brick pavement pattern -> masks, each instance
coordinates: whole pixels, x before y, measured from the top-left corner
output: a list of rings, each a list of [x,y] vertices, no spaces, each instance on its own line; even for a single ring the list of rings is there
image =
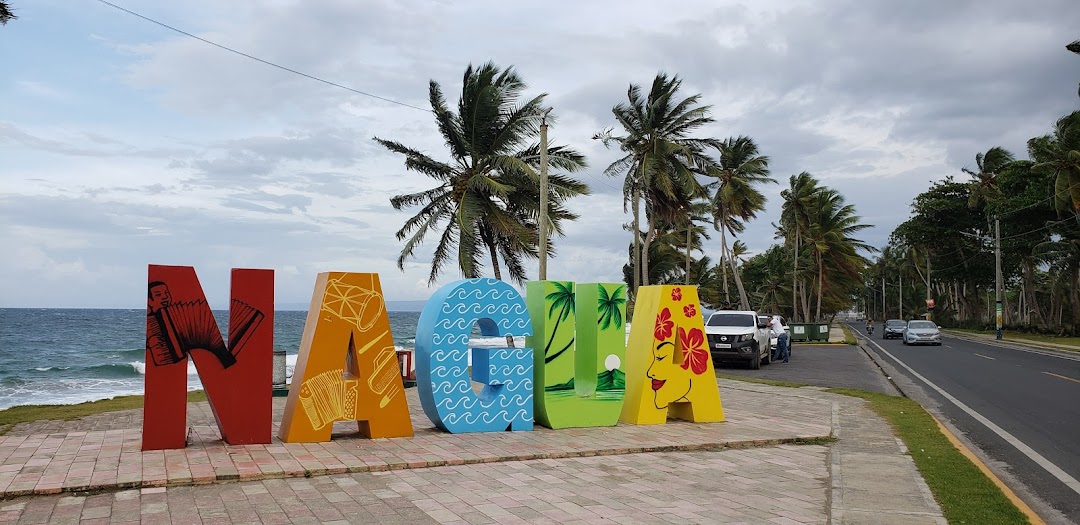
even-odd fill
[[[825,524],[828,518],[824,503],[828,482],[825,446],[782,445],[774,448],[730,450],[719,452],[680,452],[558,459],[337,475],[306,479],[278,479],[215,485],[141,489],[88,496],[61,495],[28,497],[0,503],[0,523],[166,523],[313,523],[458,524],[537,523],[560,524],[640,523],[677,524],[698,523]]]
[[[796,389],[720,380],[728,422],[698,425],[677,422],[656,426],[622,425],[606,428],[452,435],[433,429],[410,391],[417,437],[373,440],[356,437],[354,425],[339,424],[330,443],[229,446],[219,441],[206,403],[189,404],[192,444],[185,450],[139,452],[139,411],[104,414],[69,422],[38,422],[20,425],[0,439],[0,523],[350,523],[747,523],[944,524],[944,519],[909,456],[888,427],[862,400],[828,393],[817,387]],[[790,441],[833,435],[840,439],[830,446],[785,444]]]
[[[675,421],[665,425],[619,425],[615,427],[551,430],[539,427],[530,432],[448,434],[433,427],[420,408],[415,389],[409,389],[415,437],[369,440],[356,435],[356,424],[336,423],[334,440],[324,443],[274,443],[267,445],[230,446],[221,441],[207,403],[189,403],[190,445],[185,449],[141,452],[139,410],[92,416],[79,421],[20,424],[0,440],[0,497],[107,489],[211,483],[225,481],[290,477],[507,461],[662,451],[715,449],[727,446],[761,446],[830,435],[831,400],[808,399],[792,411],[790,399],[761,392],[721,388],[728,421],[704,425]],[[275,400],[275,421],[280,421],[284,400]]]

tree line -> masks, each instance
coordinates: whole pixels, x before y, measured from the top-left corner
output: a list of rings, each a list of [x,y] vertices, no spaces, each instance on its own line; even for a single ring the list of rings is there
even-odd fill
[[[874,250],[854,236],[867,227],[842,195],[806,173],[790,176],[790,186],[783,191],[783,213],[775,234],[780,243],[746,261],[747,246],[736,238],[767,205],[761,186],[777,183],[770,175],[769,161],[752,138],[739,135],[721,139],[700,134],[712,121],[710,106],[702,103],[700,94],[683,95],[682,79],[660,72],[647,87],[631,83],[624,99],[611,109],[616,124],[591,137],[622,155],[604,170],[604,175],[622,180],[623,212],[632,216],[624,227],[631,235],[624,272],[630,309],[639,286],[676,283],[697,285],[705,307],[769,310],[797,319],[821,319],[849,307],[861,286],[866,254]],[[489,270],[496,278],[526,281],[525,260],[538,257],[541,242],[554,255],[554,241],[540,239],[538,221],[545,220],[554,237],[562,236],[564,223],[579,218],[568,206],[571,198],[590,193],[589,187],[571,176],[587,167],[585,157],[567,145],[549,146],[549,208],[544,220],[539,210],[540,125],[555,120],[545,94],[524,98],[525,83],[514,69],[488,63],[466,68],[456,109],[448,105],[439,82],[429,82],[429,103],[451,160],[443,161],[393,140],[374,138],[386,148],[405,157],[405,168],[436,180],[436,187],[390,198],[395,210],[417,209],[395,234],[404,244],[397,262],[401,270],[426,238],[437,237],[429,272],[429,282],[435,282],[448,263],[465,277],[479,277]],[[720,249],[715,260],[705,253],[704,242],[713,232],[719,235]]]
[[[1063,334],[1080,334],[1080,110],[1058,118],[1047,134],[1027,140],[1026,158],[1017,158],[1014,153],[997,146],[976,154],[974,166],[936,183],[912,201],[912,216],[891,233],[888,245],[866,273],[866,286],[860,299],[868,313],[885,317],[932,315],[939,324],[987,329],[996,325],[996,294],[995,227],[1000,227],[1001,270],[1003,285],[1003,321],[1007,328]],[[1065,47],[1080,55],[1080,40]],[[931,312],[925,300],[928,294],[936,306]]]

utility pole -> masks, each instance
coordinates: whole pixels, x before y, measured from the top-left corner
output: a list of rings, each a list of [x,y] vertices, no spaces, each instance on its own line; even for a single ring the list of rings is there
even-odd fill
[[[995,216],[995,252],[996,274],[996,339],[1002,339],[1003,289],[1003,280],[1001,264],[1000,219]]]
[[[932,300],[931,287],[931,270],[930,255],[927,251],[926,258],[926,264],[927,268],[926,279],[926,288],[927,320],[932,320],[932,309],[930,309],[930,301]]]
[[[902,321],[904,319],[903,312],[903,308],[902,299],[903,295],[902,272],[899,276],[899,317]]]
[[[545,111],[540,128],[540,201],[539,224],[539,281],[547,280],[548,218],[548,158],[547,125],[546,121],[547,113]]]
[[[887,309],[886,300],[886,287],[884,273],[882,279],[882,321],[884,322],[887,316],[886,307]]]

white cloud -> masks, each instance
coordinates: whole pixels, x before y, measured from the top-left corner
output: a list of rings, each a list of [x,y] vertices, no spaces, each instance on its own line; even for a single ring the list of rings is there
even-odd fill
[[[1035,11],[1005,2],[812,3],[694,1],[675,9],[653,2],[546,4],[375,0],[192,2],[182,6],[135,0],[129,7],[230,47],[357,89],[427,108],[427,82],[436,79],[454,104],[465,65],[487,61],[516,66],[535,94],[546,91],[557,115],[551,139],[586,153],[591,167],[579,176],[594,192],[571,203],[582,220],[566,226],[550,276],[585,281],[620,281],[631,235],[623,229],[621,181],[601,174],[619,155],[589,137],[614,123],[610,108],[623,100],[629,82],[647,84],[660,69],[683,77],[687,94],[700,92],[718,121],[705,132],[719,136],[750,135],[771,158],[776,185],[766,188],[769,209],[741,236],[754,252],[771,245],[781,190],[791,174],[808,170],[843,192],[873,228],[864,239],[877,246],[906,215],[911,198],[995,144],[1022,154],[1025,139],[1046,132],[1054,119],[1075,106],[1075,57],[1065,52],[1080,5],[1060,0]],[[428,112],[382,102],[267,66],[103,7],[82,27],[72,28],[94,51],[77,64],[29,60],[15,64],[6,94],[20,109],[0,125],[0,306],[138,306],[146,263],[194,264],[211,299],[225,300],[228,267],[275,267],[278,302],[305,303],[318,271],[378,271],[389,300],[422,299],[432,292],[426,281],[433,237],[401,271],[395,265],[401,244],[393,235],[410,214],[390,208],[389,197],[432,187],[434,181],[405,170],[401,159],[372,142],[372,136],[396,140],[445,160],[445,147]],[[39,49],[51,37],[28,26],[19,49]],[[53,81],[48,74],[55,67],[83,75],[74,86]],[[89,121],[76,113],[109,108]],[[457,276],[447,267],[442,283]],[[707,245],[715,259],[718,242]]]

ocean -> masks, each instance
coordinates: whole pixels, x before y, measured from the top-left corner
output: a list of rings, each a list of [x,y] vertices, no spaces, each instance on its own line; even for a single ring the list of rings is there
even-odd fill
[[[145,309],[34,309],[0,308],[0,409],[29,404],[70,404],[109,398],[120,395],[143,394],[145,367]],[[291,379],[307,315],[305,311],[275,311],[274,330],[274,349],[285,351],[287,356],[286,376]],[[388,312],[395,345],[400,350],[413,350],[419,312]],[[476,333],[471,338],[472,346],[505,346],[505,337],[485,338]],[[193,364],[188,360],[188,390],[202,389]],[[221,331],[227,330],[228,311],[214,311]],[[517,338],[517,346],[523,346],[523,338]]]

